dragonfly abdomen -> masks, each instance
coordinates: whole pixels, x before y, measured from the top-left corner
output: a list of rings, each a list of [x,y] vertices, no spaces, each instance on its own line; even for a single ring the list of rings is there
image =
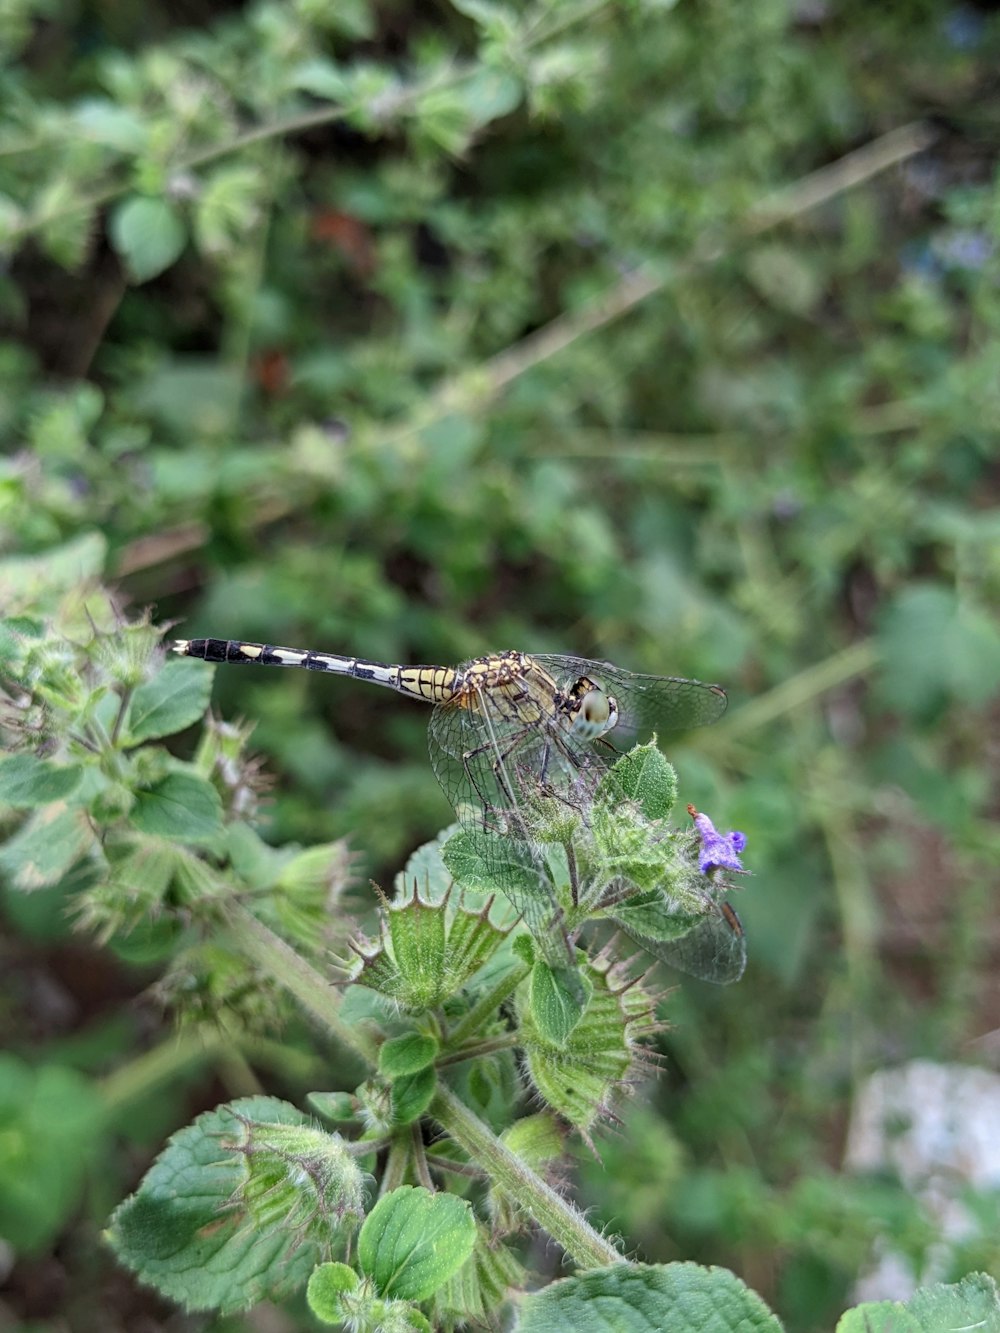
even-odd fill
[[[391,665],[322,652],[301,650],[265,644],[217,639],[175,640],[172,650],[179,654],[218,663],[239,663],[300,668],[345,676],[382,685],[408,695],[434,703],[451,699],[456,691],[458,674],[454,669],[437,666],[409,666]]]

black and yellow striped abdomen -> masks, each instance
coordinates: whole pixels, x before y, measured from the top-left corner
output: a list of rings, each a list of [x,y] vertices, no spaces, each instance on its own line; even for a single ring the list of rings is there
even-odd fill
[[[172,648],[176,653],[218,663],[239,663],[300,668],[345,676],[382,685],[408,695],[433,703],[443,702],[454,698],[461,681],[461,674],[453,669],[439,666],[409,666],[393,665],[321,652],[301,650],[265,644],[217,639],[176,640]]]

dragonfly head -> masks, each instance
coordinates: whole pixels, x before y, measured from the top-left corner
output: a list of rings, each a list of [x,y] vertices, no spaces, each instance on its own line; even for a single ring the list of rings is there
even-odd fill
[[[572,693],[578,701],[573,726],[573,732],[583,740],[594,740],[604,735],[616,726],[619,716],[619,711],[616,699],[604,691],[600,686],[586,678],[581,678],[574,687]]]

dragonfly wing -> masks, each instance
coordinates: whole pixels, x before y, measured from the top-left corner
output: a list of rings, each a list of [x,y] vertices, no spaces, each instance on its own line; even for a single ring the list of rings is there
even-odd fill
[[[542,774],[546,771],[557,784],[565,784],[567,768],[565,756],[552,754],[545,728],[498,714],[481,691],[472,708],[457,700],[435,705],[429,729],[431,767],[464,828],[475,837],[476,856],[486,865],[491,887],[504,893],[521,916],[547,961],[565,966],[572,958],[543,845],[539,840],[539,803],[550,799]]]
[[[659,734],[681,732],[717,721],[725,712],[728,701],[725,691],[718,685],[677,677],[664,677],[630,672],[608,663],[572,656],[536,654],[532,658],[552,675],[565,691],[583,675],[591,679],[617,700],[620,718],[616,731],[642,733],[656,730]]]
[[[722,907],[715,905],[703,920],[682,937],[670,940],[654,940],[640,933],[619,917],[613,916],[617,926],[652,956],[698,979],[718,984],[730,984],[742,978],[746,963],[746,940],[739,917],[729,905]]]

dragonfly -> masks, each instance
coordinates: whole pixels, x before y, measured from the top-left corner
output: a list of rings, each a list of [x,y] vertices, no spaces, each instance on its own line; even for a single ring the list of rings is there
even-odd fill
[[[571,814],[584,814],[599,784],[622,754],[610,737],[684,731],[716,721],[726,711],[727,695],[720,686],[687,679],[634,673],[605,662],[567,655],[532,654],[511,650],[476,658],[454,667],[390,664],[318,651],[215,638],[175,640],[174,653],[215,663],[287,667],[329,673],[383,686],[433,705],[429,726],[431,766],[462,827],[490,835],[476,844],[487,849],[491,873],[549,959],[558,963],[561,912],[543,863],[545,852],[536,842],[537,822],[531,813],[541,798],[553,798]],[[654,956],[691,975],[724,985],[741,977],[746,959],[745,936],[737,914],[713,883],[706,888],[696,924],[681,939],[650,939],[610,912],[618,927]],[[538,886],[527,890],[524,869],[533,865],[538,869]]]

